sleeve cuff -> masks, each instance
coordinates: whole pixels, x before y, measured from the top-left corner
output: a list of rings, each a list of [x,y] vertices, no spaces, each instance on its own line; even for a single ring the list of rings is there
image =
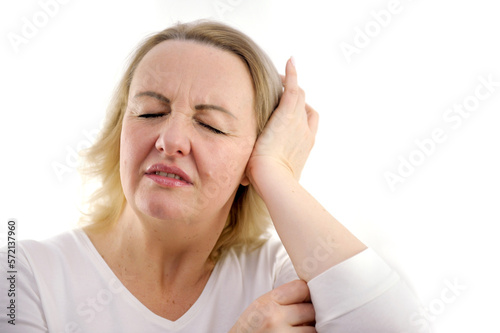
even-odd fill
[[[382,294],[397,283],[400,279],[398,274],[371,248],[368,248],[363,251],[325,271],[308,282],[312,301],[316,312],[316,323],[324,323],[333,320],[369,302]]]

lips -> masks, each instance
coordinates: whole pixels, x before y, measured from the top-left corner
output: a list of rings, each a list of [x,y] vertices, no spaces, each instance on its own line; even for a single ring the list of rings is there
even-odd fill
[[[175,166],[170,166],[163,164],[155,164],[151,166],[146,170],[146,175],[151,176],[158,176],[154,178],[162,177],[169,178],[173,180],[182,182],[187,184],[192,185],[192,182],[189,176],[181,169]]]
[[[157,175],[159,175],[164,177],[173,178],[178,180],[182,180],[182,178],[181,177],[177,175],[172,173],[167,173],[158,171],[154,173]]]

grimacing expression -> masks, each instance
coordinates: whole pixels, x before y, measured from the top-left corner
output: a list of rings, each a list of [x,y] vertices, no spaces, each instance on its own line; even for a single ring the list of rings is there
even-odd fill
[[[120,148],[120,177],[127,202],[136,214],[166,220],[196,223],[208,219],[225,220],[239,184],[248,185],[248,180],[245,175],[245,169],[256,138],[256,121],[254,113],[254,89],[249,70],[240,58],[227,51],[192,41],[169,40],[156,45],[143,58],[136,69],[131,83],[127,108],[123,120]]]

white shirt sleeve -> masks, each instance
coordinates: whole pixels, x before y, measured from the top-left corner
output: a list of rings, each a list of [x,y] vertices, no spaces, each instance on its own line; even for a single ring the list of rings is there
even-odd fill
[[[27,261],[22,247],[18,245],[16,255],[15,273],[10,274],[7,265],[7,250],[5,247],[0,249],[0,263],[2,278],[2,285],[6,285],[7,288],[1,288],[0,299],[0,303],[3,309],[0,324],[0,332],[18,332],[35,333],[48,332],[41,304],[38,286],[32,271]],[[3,313],[4,311],[11,312],[6,308],[7,304],[11,304],[11,299],[15,300],[14,318],[10,317]],[[9,277],[14,276],[12,287],[9,280],[4,280],[5,276]],[[3,292],[6,291],[13,290],[10,292]]]
[[[316,312],[316,332],[369,333],[421,333],[420,328],[412,324],[411,319],[419,308],[419,303],[411,290],[395,271],[380,258],[372,249],[368,248],[360,253],[342,262],[309,281],[308,285],[310,290],[312,302]]]
[[[154,314],[135,298],[118,280],[82,232],[70,232],[43,243],[30,241],[19,242],[16,255],[15,294],[16,313],[15,326],[8,323],[9,318],[4,313],[0,322],[0,332],[118,332],[221,332],[228,331],[240,314],[257,297],[282,284],[298,278],[288,255],[279,240],[268,241],[260,250],[247,254],[238,254],[231,250],[224,263],[216,267],[204,291],[193,307],[179,320],[171,322]],[[410,323],[411,317],[417,312],[418,303],[411,291],[393,270],[370,248],[318,275],[308,283],[316,313],[317,332],[340,333],[359,332],[368,333],[423,333]],[[0,302],[5,312],[11,297],[4,290],[9,290],[10,282],[2,277]],[[3,276],[8,274],[6,247],[0,250],[0,270]]]

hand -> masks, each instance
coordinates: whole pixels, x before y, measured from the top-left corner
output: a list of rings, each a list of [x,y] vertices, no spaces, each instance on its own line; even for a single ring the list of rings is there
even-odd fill
[[[253,184],[256,178],[266,174],[268,175],[274,171],[289,173],[293,178],[298,179],[313,146],[318,124],[318,113],[305,103],[305,93],[297,84],[297,72],[291,58],[286,64],[286,76],[282,78],[284,87],[284,92],[280,101],[279,105],[273,113],[262,133],[255,144],[254,149],[247,165],[247,175]]]
[[[296,280],[285,284],[263,295],[253,302],[244,312],[240,317],[229,333],[261,333],[270,332],[268,333],[285,332],[308,333],[316,332],[314,325],[315,314],[313,306],[310,302],[309,290],[306,283],[301,280]]]

